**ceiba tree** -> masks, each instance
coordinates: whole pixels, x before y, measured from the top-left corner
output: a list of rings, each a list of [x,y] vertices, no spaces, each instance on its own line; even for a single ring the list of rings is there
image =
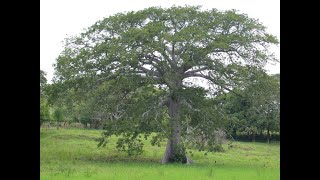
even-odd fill
[[[159,137],[168,138],[166,149],[161,163],[176,162],[187,162],[184,141],[193,133],[205,135],[209,142],[213,137],[212,128],[219,117],[216,109],[207,105],[205,100],[208,93],[201,84],[191,80],[194,79],[204,79],[208,84],[211,93],[218,93],[230,91],[235,87],[241,87],[257,69],[262,69],[268,61],[278,61],[269,50],[270,45],[279,43],[276,37],[266,32],[266,27],[256,20],[234,10],[220,11],[216,9],[204,10],[197,6],[186,6],[166,8],[152,7],[140,11],[120,13],[98,21],[78,36],[71,37],[66,40],[65,48],[59,56],[55,65],[55,81],[70,85],[74,88],[85,89],[96,89],[96,100],[104,106],[111,120],[107,122],[105,137],[115,134],[122,134],[117,146],[124,148],[139,150],[142,145],[139,134],[143,133],[147,136],[154,128],[159,129]],[[154,138],[154,144],[158,138]]]

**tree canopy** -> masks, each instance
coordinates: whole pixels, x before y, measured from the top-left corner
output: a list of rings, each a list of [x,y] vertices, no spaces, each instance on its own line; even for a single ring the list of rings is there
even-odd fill
[[[46,97],[44,95],[42,91],[44,90],[44,88],[47,84],[46,73],[42,70],[40,70],[40,127],[44,121],[48,121],[50,118],[49,108]]]
[[[155,132],[159,135],[153,138],[154,145],[163,138],[168,138],[166,150],[161,163],[176,162],[189,162],[185,150],[185,144],[187,137],[201,135],[206,137],[208,146],[214,146],[214,132],[223,122],[223,117],[216,106],[209,105],[208,94],[215,95],[243,88],[254,78],[257,73],[264,72],[263,68],[268,61],[278,61],[270,51],[268,46],[279,43],[276,37],[266,32],[266,28],[257,20],[249,17],[234,10],[220,11],[216,9],[204,10],[197,6],[167,8],[153,7],[139,11],[120,13],[96,22],[79,35],[67,39],[64,49],[57,59],[55,66],[55,83],[84,95],[82,99],[89,101],[95,109],[104,113],[99,114],[106,119],[104,138],[101,139],[100,145],[107,143],[107,137],[113,134],[120,135],[117,147],[131,154],[141,153],[143,144],[140,139],[142,134],[147,138],[151,132]],[[198,82],[201,78],[205,83]],[[204,146],[198,145],[199,150]]]
[[[238,132],[244,132],[252,136],[253,136],[253,140],[258,131],[262,134],[262,132],[267,131],[267,140],[269,141],[271,131],[276,132],[280,132],[280,74],[273,75],[271,76],[261,72],[258,77],[255,78],[259,80],[253,80],[248,86],[241,90],[237,88],[237,94],[230,93],[224,94],[219,96],[214,99],[214,103],[220,107],[230,119],[229,123],[229,130],[234,136]]]

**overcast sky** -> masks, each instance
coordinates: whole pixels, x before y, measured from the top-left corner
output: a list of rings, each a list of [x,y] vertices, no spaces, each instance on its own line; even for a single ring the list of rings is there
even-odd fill
[[[95,23],[96,21],[119,12],[140,10],[149,7],[154,6],[169,7],[173,5],[202,5],[204,9],[208,9],[215,8],[219,10],[237,9],[242,13],[246,13],[249,17],[259,19],[259,21],[267,27],[267,31],[280,39],[280,0],[40,0],[40,69],[46,71],[48,81],[51,82],[54,70],[52,66],[63,47],[62,41],[71,35],[79,34],[83,29],[88,27]],[[267,66],[270,73],[280,73],[280,64],[273,66]],[[274,50],[280,59],[280,46]]]

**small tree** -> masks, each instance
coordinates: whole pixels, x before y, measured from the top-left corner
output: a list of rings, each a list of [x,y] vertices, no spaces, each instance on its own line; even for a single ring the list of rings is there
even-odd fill
[[[49,121],[50,121],[50,111],[49,106],[45,98],[41,97],[40,98],[40,127],[44,122]]]
[[[58,130],[59,127],[59,122],[62,122],[63,120],[63,110],[60,108],[55,108],[54,112],[53,113],[53,117],[56,122],[56,126]]]
[[[48,121],[50,120],[50,116],[49,105],[47,101],[47,98],[43,92],[43,91],[47,84],[46,73],[44,71],[40,70],[40,126],[41,126],[43,122]]]

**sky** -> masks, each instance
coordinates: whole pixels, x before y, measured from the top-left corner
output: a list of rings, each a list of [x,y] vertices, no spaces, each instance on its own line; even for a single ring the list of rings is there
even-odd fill
[[[274,35],[280,40],[280,0],[40,0],[40,69],[45,71],[47,74],[48,83],[51,83],[54,71],[53,64],[60,53],[63,49],[63,45],[62,41],[69,36],[81,33],[83,29],[92,25],[97,21],[120,12],[141,10],[153,6],[170,7],[174,5],[178,5],[182,6],[187,5],[202,5],[203,9],[210,9],[215,8],[219,10],[225,10],[234,9],[239,10],[240,13],[245,13],[251,18],[258,19],[261,23],[267,27],[267,32]],[[270,74],[280,73],[280,63],[273,65],[268,65],[267,69]],[[272,49],[280,59],[280,45]]]

